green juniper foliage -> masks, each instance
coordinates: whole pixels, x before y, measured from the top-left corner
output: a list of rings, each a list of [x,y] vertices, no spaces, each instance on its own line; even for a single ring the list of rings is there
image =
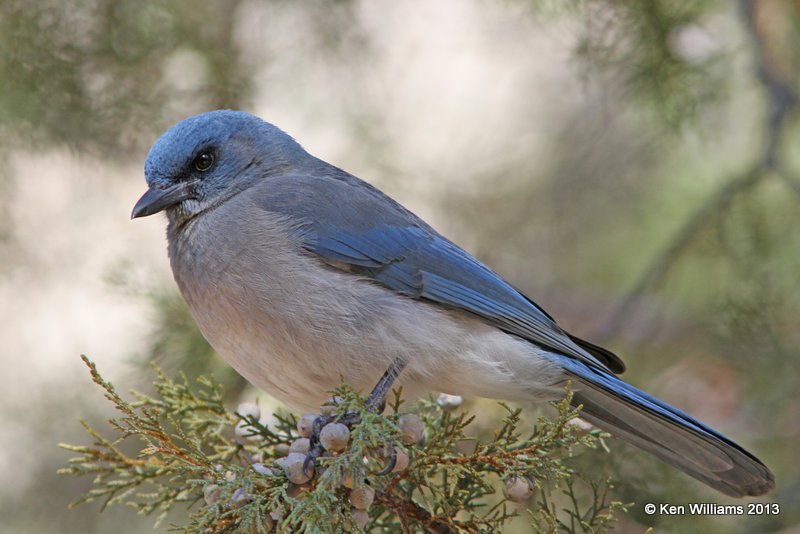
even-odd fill
[[[364,397],[345,384],[333,391],[332,402],[321,410],[334,421],[357,412],[361,421],[350,428],[349,440],[341,453],[324,453],[308,471],[292,470],[291,461],[309,445],[295,415],[277,413],[274,425],[261,423],[259,409],[231,411],[224,406],[222,387],[203,377],[192,386],[186,377],[173,381],[156,368],[155,397],[133,391],[134,401],[123,400],[112,384],[102,378],[92,362],[83,357],[92,377],[123,416],[109,421],[114,438],[107,438],[84,422],[84,427],[93,440],[92,446],[60,445],[77,454],[59,474],[94,476],[93,487],[72,505],[100,500],[103,507],[123,503],[146,515],[156,513],[158,525],[176,505],[190,507],[188,524],[171,526],[171,530],[192,533],[243,532],[462,532],[499,532],[517,514],[511,502],[529,503],[528,521],[540,531],[600,532],[609,530],[622,503],[608,501],[609,481],[597,482],[584,479],[569,468],[570,457],[603,445],[600,432],[587,432],[572,422],[579,412],[570,407],[571,391],[555,406],[558,414],[553,420],[542,417],[530,435],[520,433],[521,410],[502,405],[505,415],[491,439],[483,443],[467,436],[467,428],[475,417],[453,411],[454,407],[426,399],[414,407],[415,415],[402,414],[399,390],[385,415],[367,411]],[[135,456],[124,453],[132,440],[139,450]],[[309,481],[294,485],[290,480],[313,475]]]

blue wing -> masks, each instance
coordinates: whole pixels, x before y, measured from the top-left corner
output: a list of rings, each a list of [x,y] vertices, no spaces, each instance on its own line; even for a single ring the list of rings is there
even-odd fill
[[[326,175],[288,177],[265,186],[262,202],[270,211],[278,211],[301,225],[304,247],[331,266],[366,277],[402,295],[470,313],[509,333],[589,364],[618,373],[624,371],[624,364],[613,354],[565,333],[545,311],[472,256],[439,234],[420,219],[381,192],[356,178],[336,169]]]

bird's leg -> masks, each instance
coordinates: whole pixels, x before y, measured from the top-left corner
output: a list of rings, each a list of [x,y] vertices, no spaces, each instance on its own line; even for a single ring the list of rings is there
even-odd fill
[[[321,415],[314,420],[310,441],[310,446],[304,464],[304,471],[308,472],[309,466],[325,452],[320,442],[320,434],[323,427],[329,423],[335,421],[345,424],[349,428],[360,423],[361,419],[358,413],[349,412],[341,415],[332,414],[328,415]],[[369,395],[366,402],[366,408],[372,413],[381,413],[385,407],[387,395],[395,381],[406,365],[405,361],[398,358],[391,363]],[[386,474],[392,470],[396,462],[396,455],[394,447],[389,447],[389,462],[386,468],[377,474]]]
[[[386,402],[386,398],[389,391],[399,375],[405,367],[406,362],[396,358],[382,376],[370,394],[366,402],[367,408],[376,413],[380,413],[384,410]]]
[[[376,413],[381,413],[385,407],[387,395],[393,384],[406,365],[406,361],[395,359],[371,392],[366,403],[368,408]],[[381,476],[390,473],[394,468],[396,464],[397,458],[395,447],[390,445],[388,448],[388,461],[386,466],[376,474]]]

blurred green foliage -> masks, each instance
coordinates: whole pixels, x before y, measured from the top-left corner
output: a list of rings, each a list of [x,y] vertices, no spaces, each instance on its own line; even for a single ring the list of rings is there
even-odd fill
[[[632,0],[590,0],[576,3],[585,22],[585,29],[576,51],[589,65],[603,76],[615,77],[620,88],[653,111],[658,124],[675,127],[693,119],[699,107],[714,101],[726,90],[725,78],[720,70],[712,68],[719,57],[712,51],[694,57],[686,55],[681,40],[684,33],[689,32],[721,6],[717,0],[697,0],[678,2],[663,0],[640,1]]]
[[[201,99],[207,107],[240,107],[245,101],[250,81],[238,67],[238,55],[232,35],[236,3],[222,0],[205,2],[113,0],[39,1],[8,0],[0,3],[0,77],[4,84],[0,96],[0,125],[6,138],[45,143],[64,143],[83,150],[95,149],[117,159],[118,149],[134,143],[144,144],[176,119],[169,111],[169,106],[188,99]],[[199,56],[200,82],[188,94],[177,94],[166,80],[169,65],[162,63],[166,55],[182,48]],[[122,157],[134,158],[132,151]]]

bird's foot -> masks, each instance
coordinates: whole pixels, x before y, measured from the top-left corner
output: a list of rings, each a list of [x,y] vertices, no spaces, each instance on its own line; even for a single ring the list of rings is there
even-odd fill
[[[338,453],[345,449],[349,440],[349,434],[353,427],[361,423],[361,415],[356,412],[348,412],[341,415],[334,413],[314,415],[309,436],[309,448],[304,463],[303,470],[308,474],[312,471],[317,459],[327,452]],[[299,426],[303,424],[302,418]]]
[[[309,440],[309,447],[303,465],[303,471],[309,477],[313,476],[316,460],[327,453],[338,453],[346,448],[350,433],[355,425],[361,424],[361,416],[355,412],[349,412],[341,416],[333,415],[319,415],[314,419],[312,431]],[[397,448],[394,443],[386,443],[384,451],[379,455],[386,460],[385,466],[374,474],[381,476],[388,474],[393,471],[398,464]]]
[[[310,476],[317,459],[327,452],[336,454],[343,451],[347,446],[351,429],[362,422],[360,414],[356,412],[336,413],[337,399],[333,398],[328,404],[328,413],[303,416],[298,424],[298,430],[309,438],[309,448],[303,466],[303,472]],[[392,385],[405,366],[405,362],[398,359],[392,363],[375,386],[366,401],[366,408],[369,412],[379,414],[385,409],[387,395]],[[397,464],[397,458],[396,447],[392,444],[387,444],[387,465],[377,474],[381,475],[390,473]]]

